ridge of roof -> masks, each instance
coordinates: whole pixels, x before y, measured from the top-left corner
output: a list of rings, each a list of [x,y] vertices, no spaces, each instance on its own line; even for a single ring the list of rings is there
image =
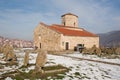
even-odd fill
[[[62,17],[66,15],[72,15],[78,17],[78,16],[72,13],[67,13],[65,14],[64,14],[60,17]]]
[[[52,24],[52,26],[57,26],[65,28],[71,28],[78,29],[82,29],[85,30],[82,28],[69,26],[66,26],[58,24]]]

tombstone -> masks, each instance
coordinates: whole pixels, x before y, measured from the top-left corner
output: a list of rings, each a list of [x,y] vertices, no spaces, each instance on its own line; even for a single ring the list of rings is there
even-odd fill
[[[0,46],[0,53],[2,53],[2,46]]]
[[[4,56],[6,62],[7,61],[13,61],[11,62],[17,61],[17,58],[13,50],[13,49],[14,48],[9,45],[5,45],[4,48],[3,52],[5,57]]]
[[[44,66],[47,60],[47,51],[39,50],[38,53],[36,60],[36,64],[35,69],[36,72],[42,72],[43,70],[42,69]]]
[[[10,45],[6,45],[4,46],[3,47],[3,53],[5,57],[8,53],[9,51],[9,50],[8,46]]]
[[[29,52],[27,50],[25,53],[24,62],[24,66],[27,66],[29,62]]]
[[[115,51],[116,54],[120,54],[120,47],[118,47]]]
[[[14,52],[13,51],[9,51],[6,55],[6,56],[5,60],[8,61],[17,61],[17,58]]]
[[[2,47],[4,46],[0,46],[0,53],[3,53],[4,48]]]

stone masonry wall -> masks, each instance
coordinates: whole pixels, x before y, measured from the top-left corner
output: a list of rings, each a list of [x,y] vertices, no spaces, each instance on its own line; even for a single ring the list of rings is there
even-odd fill
[[[35,46],[39,48],[40,44],[39,45],[40,41],[39,38],[39,34],[40,26],[37,26],[34,31],[34,48]]]
[[[61,43],[62,44],[61,47],[64,51],[65,50],[66,42],[70,43],[69,44],[69,49],[73,50],[76,45],[79,44],[85,44],[83,45],[87,48],[90,48],[94,45],[96,45],[96,47],[99,47],[99,37],[81,37],[77,36],[79,37],[73,36],[62,36]]]
[[[42,25],[42,24],[38,25],[39,26],[39,37],[38,36],[35,36],[35,38],[34,39],[37,39],[35,40],[38,47],[40,48],[40,45],[41,45],[41,49],[43,49],[48,51],[59,51],[61,48],[60,48],[60,40],[61,40],[61,37],[60,36],[62,35],[53,30],[52,30],[49,27],[46,27],[45,25]],[[37,37],[37,38],[36,38]]]

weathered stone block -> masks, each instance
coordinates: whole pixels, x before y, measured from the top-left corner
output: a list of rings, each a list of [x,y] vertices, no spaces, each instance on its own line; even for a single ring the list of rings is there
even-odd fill
[[[38,54],[36,59],[36,63],[35,70],[37,72],[42,72],[42,68],[43,68],[47,60],[47,51],[39,50],[38,49]]]

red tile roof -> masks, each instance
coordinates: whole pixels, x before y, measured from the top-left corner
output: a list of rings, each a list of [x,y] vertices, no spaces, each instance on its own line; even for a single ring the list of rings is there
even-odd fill
[[[58,32],[64,34],[62,35],[72,36],[76,36],[89,37],[99,37],[97,35],[89,32],[85,30],[73,30],[78,28],[76,28],[72,29],[72,30],[65,27],[66,26],[60,25],[51,25],[53,26],[49,26],[49,28],[54,30]],[[70,28],[70,27],[69,26],[69,28]]]

